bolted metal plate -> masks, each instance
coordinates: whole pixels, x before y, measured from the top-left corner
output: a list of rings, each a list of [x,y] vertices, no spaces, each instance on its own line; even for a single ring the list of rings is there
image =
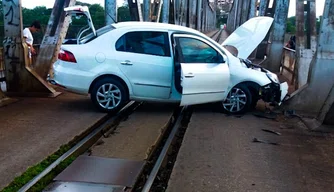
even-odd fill
[[[135,184],[136,180],[144,166],[145,162],[143,161],[137,161],[121,159],[107,158],[98,157],[92,156],[87,156],[83,155],[78,157],[75,161],[56,177],[54,180],[59,181],[83,182],[92,183],[112,185],[131,187]]]
[[[77,182],[55,182],[50,185],[50,186],[43,190],[45,192],[124,192],[123,188],[125,187],[100,184],[83,183]]]

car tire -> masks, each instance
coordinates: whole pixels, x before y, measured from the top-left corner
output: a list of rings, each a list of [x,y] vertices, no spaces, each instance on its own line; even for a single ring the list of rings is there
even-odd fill
[[[231,114],[243,114],[249,111],[253,103],[252,96],[251,92],[248,87],[242,84],[241,84],[232,88],[230,92],[228,94],[225,100],[226,101],[221,102],[221,107],[224,113]]]
[[[91,99],[92,101],[99,111],[107,113],[115,113],[122,109],[128,100],[128,94],[126,90],[127,88],[120,82],[111,77],[107,77],[99,80],[93,85],[91,93]]]

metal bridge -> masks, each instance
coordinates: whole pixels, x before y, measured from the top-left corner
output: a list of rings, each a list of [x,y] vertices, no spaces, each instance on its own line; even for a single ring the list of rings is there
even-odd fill
[[[281,108],[306,112],[317,118],[320,122],[333,123],[334,103],[334,11],[334,0],[325,0],[324,12],[321,20],[320,31],[318,35],[316,28],[316,10],[317,0],[296,0],[296,50],[292,50],[285,47],[285,42],[287,19],[290,1],[286,0],[155,0],[142,0],[127,0],[132,20],[169,23],[186,26],[204,32],[210,32],[217,29],[217,19],[225,20],[227,25],[226,29],[229,34],[250,18],[260,16],[269,16],[274,18],[274,22],[269,34],[249,59],[261,60],[261,64],[270,70],[281,74],[283,78],[288,79],[292,87],[291,96]],[[76,0],[56,0],[40,49],[39,54],[33,65],[27,56],[27,47],[22,41],[21,35],[22,31],[22,13],[21,0],[3,1],[3,7],[5,31],[4,36],[3,59],[1,67],[0,78],[6,81],[6,93],[0,92],[0,97],[4,99],[11,95],[34,96],[56,96],[60,94],[48,84],[46,80],[53,62],[55,61],[60,46],[66,34],[69,24],[69,17],[64,14],[63,8],[76,4]],[[115,22],[117,13],[115,0],[105,0],[105,9],[106,25]],[[309,24],[305,30],[305,23]]]

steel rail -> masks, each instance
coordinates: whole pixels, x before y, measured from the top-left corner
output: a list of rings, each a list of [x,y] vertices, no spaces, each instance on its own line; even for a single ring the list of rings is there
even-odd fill
[[[213,39],[220,31],[222,29],[218,30],[212,35],[209,37]]]
[[[221,29],[219,32],[219,33],[215,40],[218,44],[219,42],[220,41],[223,30]]]
[[[57,166],[63,161],[79,149],[91,139],[101,132],[105,127],[114,121],[125,111],[136,102],[132,101],[126,105],[114,116],[108,119],[101,125],[97,128],[95,129],[88,135],[73,147],[68,151],[61,156],[44,170],[27,183],[21,188],[20,188],[18,192],[24,192],[28,190],[46,175],[49,173]]]
[[[182,119],[187,108],[187,106],[186,106],[184,107],[183,107],[179,115],[178,116],[177,120],[173,127],[171,132],[167,139],[165,144],[149,176],[142,190],[142,192],[149,192],[151,188],[159,170],[163,161],[165,158],[168,150],[179,128],[181,124]]]

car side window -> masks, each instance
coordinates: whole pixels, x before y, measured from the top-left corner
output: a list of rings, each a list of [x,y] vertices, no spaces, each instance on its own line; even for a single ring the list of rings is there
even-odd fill
[[[196,39],[190,38],[182,37],[178,39],[179,46],[182,54],[181,62],[186,63],[220,63],[224,62],[222,57],[217,51],[207,44],[202,41]]]
[[[117,40],[115,47],[117,51],[129,52],[133,53],[146,54],[160,56],[165,56],[169,57],[171,56],[168,37],[168,33],[166,32],[156,32],[146,31],[143,31],[139,32],[129,32],[127,33]]]

